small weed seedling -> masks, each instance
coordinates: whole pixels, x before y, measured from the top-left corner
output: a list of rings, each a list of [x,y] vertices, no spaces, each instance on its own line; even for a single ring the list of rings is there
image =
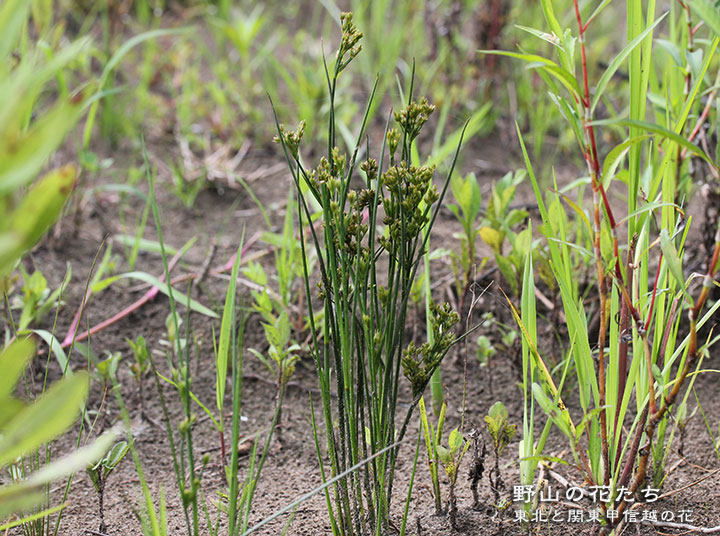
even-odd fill
[[[531,236],[528,230],[517,233],[512,229],[527,219],[528,211],[512,207],[517,186],[522,182],[527,174],[521,170],[514,172],[510,172],[503,176],[493,187],[491,195],[482,224],[478,232],[481,238],[493,251],[496,262],[500,271],[511,287],[514,293],[518,293],[518,276],[521,272],[527,250],[531,247]],[[511,248],[509,252],[505,252],[505,239],[509,241]]]
[[[448,504],[447,511],[451,526],[457,530],[457,501],[455,493],[455,488],[459,472],[459,468],[464,457],[472,442],[470,439],[466,439],[456,426],[449,434],[447,447],[438,443],[436,449],[439,459],[449,479],[449,485]]]
[[[97,493],[98,499],[98,511],[100,519],[100,523],[98,531],[103,534],[107,532],[108,527],[105,523],[104,512],[104,493],[106,484],[108,478],[128,452],[130,447],[128,441],[120,441],[114,445],[106,455],[94,464],[87,467],[86,470]]]
[[[143,336],[138,336],[134,341],[127,339],[126,340],[130,347],[135,361],[129,365],[137,384],[142,418],[146,418],[144,403],[143,380],[144,377],[150,369],[150,362],[146,342]]]
[[[452,430],[448,438],[448,446],[442,446],[443,431],[447,409],[447,404],[443,402],[439,413],[436,431],[428,420],[424,401],[421,397],[419,404],[421,422],[428,458],[428,462],[433,488],[436,515],[448,514],[452,528],[457,528],[457,504],[455,489],[460,465],[465,454],[472,443],[470,439],[465,439],[460,431],[456,428]],[[443,510],[438,470],[441,464],[449,479],[449,488],[447,508]]]
[[[481,366],[485,366],[489,363],[491,358],[497,353],[497,351],[491,340],[488,336],[484,335],[478,336],[476,341],[477,345],[477,349],[476,354]]]
[[[295,364],[300,356],[297,352],[301,349],[299,345],[290,343],[291,334],[289,317],[286,312],[282,312],[273,324],[263,323],[264,332],[269,346],[267,357],[254,349],[248,350],[261,361],[276,378],[276,403],[278,407],[278,412],[275,425],[281,424],[281,404],[286,386],[295,369]],[[276,434],[281,441],[281,433],[279,428]]]
[[[21,334],[31,326],[41,322],[48,312],[60,305],[59,301],[65,288],[71,279],[71,271],[69,263],[66,277],[61,285],[53,291],[49,288],[46,278],[40,270],[36,270],[29,274],[21,264],[19,268],[23,279],[22,294],[15,295],[12,301],[11,308],[22,310],[16,328]]]
[[[436,447],[440,442],[447,408],[447,404],[443,402],[441,408],[438,418],[436,430],[433,429],[433,425],[428,421],[426,408],[424,398],[420,397],[419,408],[421,418],[421,422],[426,448],[428,459],[428,464],[432,482],[435,505],[435,514],[440,516],[443,512],[438,470],[439,463],[438,454]]]
[[[456,288],[458,295],[458,308],[462,311],[465,296],[476,268],[475,262],[476,252],[475,246],[477,237],[480,232],[480,228],[476,226],[482,207],[482,195],[475,175],[471,173],[464,178],[456,174],[452,179],[450,185],[454,200],[454,204],[447,205],[448,209],[454,214],[462,226],[462,233],[453,236],[460,239],[461,249],[460,253],[451,252],[451,262],[456,284]],[[479,268],[485,264],[486,260],[484,258]]]
[[[498,508],[500,505],[500,491],[505,489],[505,484],[502,478],[499,463],[500,456],[503,451],[513,439],[517,431],[517,426],[508,424],[508,415],[507,408],[500,402],[495,402],[484,419],[487,430],[492,439],[491,444],[494,456],[494,465],[488,473],[488,477]]]

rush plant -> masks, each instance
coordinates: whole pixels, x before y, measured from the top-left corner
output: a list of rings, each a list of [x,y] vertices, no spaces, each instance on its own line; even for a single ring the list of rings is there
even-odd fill
[[[433,182],[435,167],[411,164],[415,141],[434,108],[424,99],[413,101],[411,86],[406,107],[393,115],[397,128],[387,127],[379,159],[370,158],[367,146],[364,161],[357,161],[374,95],[373,91],[348,156],[337,146],[334,104],[338,78],[360,51],[361,32],[355,27],[350,13],[341,16],[342,38],[334,63],[326,66],[330,105],[327,153],[313,170],[305,166],[299,148],[305,125],[291,132],[278,123],[278,140],[282,145],[296,185],[300,230],[307,228],[316,251],[320,278],[318,292],[314,292],[307,264],[307,245],[301,232],[307,305],[311,332],[311,352],[318,372],[329,464],[328,474],[315,427],[323,482],[341,475],[325,492],[333,535],[383,534],[389,530],[395,466],[412,414],[431,377],[456,338],[451,329],[459,317],[446,305],[432,305],[430,319],[433,343],[405,345],[405,325],[412,286],[425,253],[428,237],[454,168],[454,161],[439,193]],[[396,420],[400,384],[403,374],[409,382],[413,399],[401,422]],[[310,200],[321,205],[322,232],[312,226]],[[313,304],[319,300],[323,307],[322,319],[314,312]],[[369,459],[359,470],[346,474],[347,469]]]

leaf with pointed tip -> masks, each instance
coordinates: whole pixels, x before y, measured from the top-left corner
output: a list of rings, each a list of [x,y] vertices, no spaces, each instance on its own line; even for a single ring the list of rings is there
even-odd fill
[[[36,402],[19,412],[7,425],[0,439],[0,466],[7,464],[19,456],[36,448],[60,435],[76,420],[79,410],[84,402],[87,395],[89,383],[87,373],[81,372],[61,380],[50,387]]]

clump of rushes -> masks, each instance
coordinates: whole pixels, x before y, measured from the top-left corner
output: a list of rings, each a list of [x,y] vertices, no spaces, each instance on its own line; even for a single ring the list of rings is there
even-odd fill
[[[286,130],[278,122],[278,140],[283,146],[296,186],[300,229],[307,229],[317,253],[316,263],[320,271],[319,292],[312,292],[307,262],[304,271],[311,337],[311,353],[315,361],[320,386],[330,473],[328,477],[315,426],[316,443],[324,482],[365,461],[361,468],[337,480],[325,493],[333,534],[346,535],[384,534],[389,530],[394,471],[400,446],[415,408],[430,378],[455,340],[452,329],[459,316],[446,305],[432,306],[432,343],[405,347],[405,325],[411,289],[429,237],[422,228],[432,228],[455,165],[457,153],[440,193],[432,182],[435,167],[411,165],[412,145],[434,108],[425,98],[413,102],[411,86],[407,107],[393,115],[398,128],[387,128],[379,160],[369,158],[358,164],[357,157],[375,91],[371,94],[353,151],[349,157],[336,146],[335,93],[338,77],[360,50],[361,34],[353,24],[351,14],[342,14],[342,40],[333,67],[327,66],[330,101],[327,154],[314,169],[306,169],[299,154],[303,123],[296,132]],[[410,382],[413,399],[399,427],[395,422],[399,388],[403,373]],[[322,233],[311,224],[310,197],[321,206]],[[360,188],[350,188],[359,164],[364,176]],[[313,311],[317,299],[323,303],[322,318]],[[301,245],[305,255],[308,247],[301,232]]]
[[[547,203],[539,187],[523,143],[523,151],[543,221],[541,231],[547,240],[549,263],[561,294],[570,345],[559,389],[538,350],[533,293],[523,290],[522,316],[511,307],[523,334],[523,371],[526,411],[521,448],[524,485],[531,479],[536,463],[529,459],[541,455],[549,427],[544,428],[539,443],[534,440],[532,395],[553,423],[569,440],[575,464],[590,485],[608,486],[612,491],[609,502],[602,503],[601,532],[620,531],[623,513],[648,484],[647,475],[654,474],[656,488],[662,483],[671,434],[666,434],[674,404],[683,408],[707,350],[718,337],[699,342],[699,331],[716,313],[720,302],[702,314],[716,275],[720,253],[720,228],[715,235],[715,248],[706,263],[705,275],[685,277],[681,257],[690,222],[678,205],[683,200],[677,187],[688,177],[691,158],[702,159],[717,172],[719,166],[694,141],[707,116],[698,96],[716,86],[709,71],[720,40],[720,24],[712,25],[712,10],[699,11],[717,35],[703,42],[702,60],[692,69],[657,60],[653,47],[653,33],[667,13],[655,19],[655,2],[650,2],[645,13],[640,2],[627,2],[628,43],[611,61],[591,92],[586,45],[588,30],[608,3],[604,2],[590,15],[573,0],[573,28],[561,28],[550,0],[540,2],[551,34],[528,28],[530,33],[553,43],[559,62],[531,54],[502,53],[526,61],[540,72],[560,110],[571,125],[587,168],[593,204],[584,210],[582,194],[576,203],[556,190]],[[598,121],[593,117],[613,76],[628,59],[629,117]],[[596,272],[598,306],[583,302],[573,271],[577,258]],[[577,376],[583,418],[577,425],[561,399],[562,384],[571,366]],[[666,107],[653,123],[646,120],[648,87],[657,86],[666,99]],[[628,135],[602,159],[599,128],[609,125]],[[622,177],[621,191],[627,190],[626,216],[620,220],[607,199],[618,177]],[[693,35],[703,26],[688,24],[693,12],[683,9],[680,41],[687,41],[693,54]],[[577,213],[582,230],[573,238],[564,224],[563,201]],[[532,255],[525,256],[524,288],[532,288]],[[686,338],[679,338],[683,308],[687,308]],[[597,318],[597,335],[591,338],[589,327],[591,318]],[[622,227],[628,227],[624,252],[620,243]],[[582,247],[582,236],[590,236],[591,251]],[[626,418],[633,420],[629,433],[624,433]],[[670,18],[679,16],[673,9]]]

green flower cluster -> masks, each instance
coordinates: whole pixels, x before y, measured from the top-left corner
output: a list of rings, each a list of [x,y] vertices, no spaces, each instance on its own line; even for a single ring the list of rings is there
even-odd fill
[[[358,54],[361,51],[362,47],[359,43],[363,35],[353,23],[353,17],[352,13],[346,12],[341,14],[340,18],[342,27],[342,38],[340,46],[337,53],[337,73],[339,74]],[[349,56],[345,58],[346,53]]]
[[[435,110],[435,106],[429,103],[424,96],[417,102],[412,102],[404,109],[394,114],[395,121],[399,124],[407,137],[409,142],[412,142],[419,134],[423,126],[427,121],[429,117]]]
[[[426,342],[418,348],[412,341],[403,352],[402,364],[404,376],[410,381],[414,398],[420,396],[423,392],[432,375],[456,338],[451,328],[459,321],[459,315],[446,303],[438,307],[433,302],[431,309],[433,343]]]
[[[432,181],[436,166],[408,166],[402,161],[399,165],[390,167],[382,176],[381,182],[387,189],[391,196],[382,199],[385,216],[383,223],[389,228],[388,236],[381,238],[379,243],[388,250],[393,252],[393,243],[414,239],[429,221],[427,208],[438,200],[439,195]]]
[[[284,146],[286,146],[292,156],[296,161],[298,159],[299,151],[299,145],[304,133],[306,122],[302,120],[295,131],[287,131],[282,124],[278,124],[279,135],[273,137],[273,140],[276,144],[282,142]]]

